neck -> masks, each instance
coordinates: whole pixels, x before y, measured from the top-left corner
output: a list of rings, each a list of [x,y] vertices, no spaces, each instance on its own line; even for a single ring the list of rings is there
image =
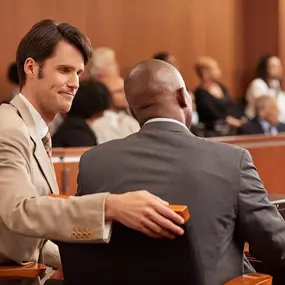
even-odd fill
[[[201,83],[201,85],[207,88],[208,88],[213,85],[216,84],[213,80],[209,79],[203,79]]]
[[[35,93],[31,92],[33,91],[26,86],[21,89],[21,94],[25,96],[25,97],[33,106],[43,119],[47,125],[55,118],[56,114],[52,114],[44,110],[38,103],[36,99]]]
[[[151,119],[160,118],[164,118],[173,119],[180,122],[185,125],[186,125],[186,122],[184,116],[183,111],[182,109],[180,113],[168,113],[161,111],[157,111],[152,113],[146,114],[143,115],[145,116],[140,117],[138,114],[137,118],[138,116],[137,120],[139,121],[139,123],[141,126],[146,122]]]
[[[113,106],[108,110],[115,112],[116,113],[118,113],[122,110]]]

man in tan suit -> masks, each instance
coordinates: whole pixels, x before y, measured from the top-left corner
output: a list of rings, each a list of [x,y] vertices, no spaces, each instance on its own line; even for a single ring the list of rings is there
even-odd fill
[[[61,264],[57,246],[48,239],[65,241],[92,242],[109,242],[111,221],[118,221],[127,226],[154,237],[165,237],[172,238],[176,235],[181,235],[184,231],[176,224],[182,224],[183,220],[167,207],[167,203],[155,196],[145,191],[138,191],[121,195],[112,195],[108,193],[94,194],[83,197],[71,197],[67,199],[48,197],[49,193],[59,193],[51,159],[51,143],[47,125],[53,120],[57,113],[68,112],[79,85],[79,77],[91,55],[92,48],[89,39],[76,28],[68,24],[57,24],[50,20],[43,20],[32,27],[28,34],[20,42],[17,52],[17,63],[20,82],[20,94],[13,99],[9,104],[0,105],[0,264],[11,260],[23,265],[28,262],[41,262],[51,267],[58,268]]]

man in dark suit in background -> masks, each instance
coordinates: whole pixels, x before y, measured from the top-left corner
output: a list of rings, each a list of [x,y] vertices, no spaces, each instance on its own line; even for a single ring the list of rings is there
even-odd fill
[[[285,124],[279,122],[279,111],[276,99],[273,96],[264,95],[256,99],[255,103],[257,116],[252,120],[242,126],[239,133],[245,135],[258,134],[277,135],[278,133],[285,132]]]
[[[126,95],[132,111],[142,128],[139,132],[124,139],[103,144],[85,153],[82,157],[79,170],[79,195],[103,192],[108,190],[115,194],[125,193],[129,189],[146,189],[173,204],[186,204],[192,216],[185,226],[185,235],[171,240],[150,238],[118,224],[114,224],[112,238],[109,245],[85,245],[65,244],[60,247],[67,284],[80,284],[88,281],[92,284],[112,284],[116,282],[124,284],[166,284],[219,285],[243,273],[244,242],[249,242],[252,255],[270,265],[285,269],[285,223],[275,207],[268,201],[267,194],[255,168],[249,153],[244,149],[210,141],[196,137],[188,130],[191,120],[191,99],[186,90],[184,81],[178,71],[168,63],[151,59],[136,65],[125,80]],[[145,227],[152,226],[145,220]],[[113,215],[121,216],[124,212]]]

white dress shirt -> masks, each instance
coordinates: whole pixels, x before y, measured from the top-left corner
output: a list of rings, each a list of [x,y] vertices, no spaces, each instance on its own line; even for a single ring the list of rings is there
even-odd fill
[[[47,125],[41,116],[38,112],[26,97],[21,93],[20,93],[16,96],[20,96],[20,97],[24,102],[28,108],[32,116],[35,123],[35,127],[40,138],[42,139],[46,135],[48,131],[48,127]]]
[[[278,133],[278,131],[276,127],[275,126],[271,126],[269,122],[259,119],[259,122],[264,132],[264,134],[273,135],[277,135]]]
[[[94,120],[91,125],[91,128],[95,134],[98,145],[112,140],[125,138],[130,135],[139,131],[140,127],[138,123],[134,118],[122,111],[122,112],[117,113],[107,109],[102,117]]]
[[[266,95],[268,95],[276,98],[278,104],[279,110],[279,121],[283,123],[285,123],[285,95],[284,91],[281,90],[281,88],[280,84],[278,80],[272,80],[270,83],[270,88],[265,81],[259,78],[258,79],[254,79],[250,84],[246,92],[246,99],[248,103],[246,110],[246,115],[252,120],[255,116],[255,100],[261,96]]]
[[[145,122],[144,125],[147,124],[155,122],[170,122],[178,124],[182,126],[189,131],[189,130],[186,125],[185,125],[179,121],[174,119],[168,118],[155,118],[151,119]]]

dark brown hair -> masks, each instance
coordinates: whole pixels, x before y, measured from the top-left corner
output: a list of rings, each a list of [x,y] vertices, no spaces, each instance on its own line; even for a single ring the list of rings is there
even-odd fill
[[[28,33],[24,36],[19,45],[17,51],[16,59],[19,78],[20,89],[25,85],[26,75],[24,69],[24,65],[27,58],[31,57],[38,63],[43,66],[44,61],[52,56],[58,43],[63,40],[77,48],[80,52],[84,58],[85,65],[87,64],[92,55],[92,46],[90,41],[87,36],[78,29],[72,25],[67,23],[62,23],[58,24],[52,20],[45,19],[35,24]]]

